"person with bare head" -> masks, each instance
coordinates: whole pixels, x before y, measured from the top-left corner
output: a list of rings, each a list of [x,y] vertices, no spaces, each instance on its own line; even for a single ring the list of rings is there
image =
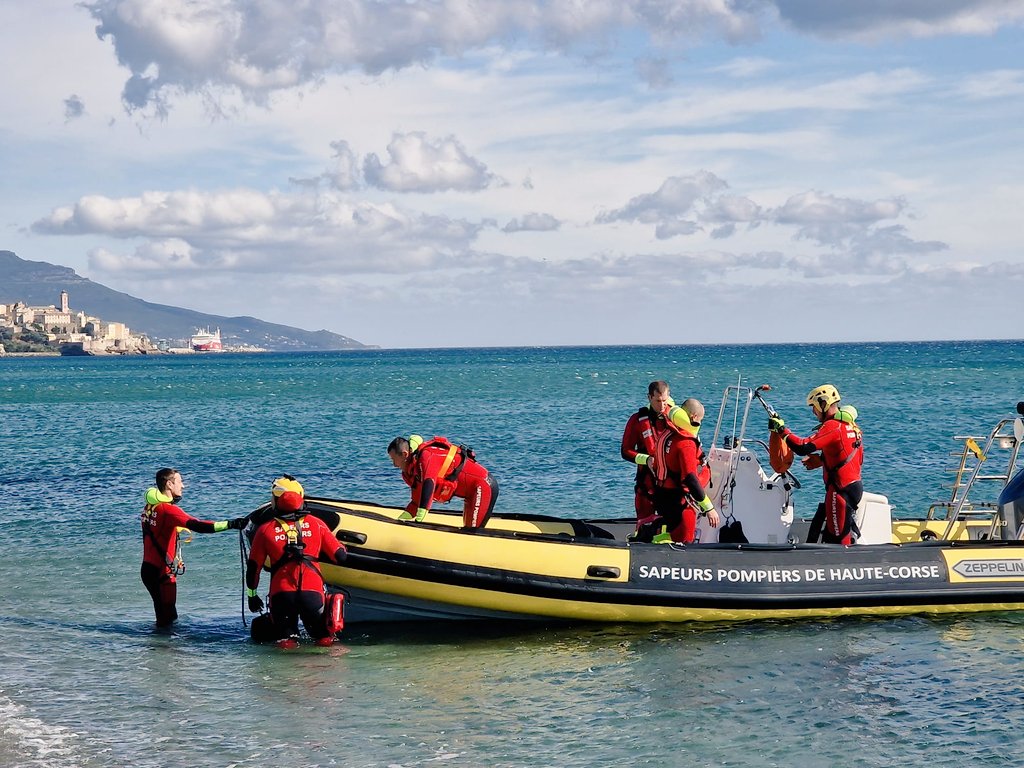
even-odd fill
[[[184,482],[179,471],[172,468],[163,468],[156,472],[156,486],[148,489],[145,495],[145,505],[141,516],[144,554],[141,570],[141,578],[152,598],[158,627],[167,627],[177,619],[176,602],[177,576],[185,572],[178,545],[179,529],[185,529],[198,533],[211,533],[244,528],[249,520],[247,516],[218,522],[195,519],[176,506],[183,493]]]
[[[702,403],[694,398],[688,398],[679,406],[670,406],[666,413],[666,429],[659,435],[655,448],[655,459],[653,463],[655,520],[640,530],[636,539],[642,541],[691,543],[695,541],[697,515],[706,516],[711,527],[716,528],[721,520],[706,490],[710,483],[710,472],[698,436],[705,413]]]
[[[401,470],[403,479],[411,489],[411,499],[400,519],[422,522],[435,501],[445,503],[456,497],[464,498],[463,517],[463,530],[476,530],[484,527],[493,511],[499,492],[498,482],[486,468],[477,462],[475,452],[467,446],[453,444],[443,437],[436,437],[426,441],[420,435],[411,435],[407,438],[400,436],[392,440],[387,449],[388,455],[395,467]]]
[[[672,403],[669,384],[663,380],[654,380],[648,386],[647,396],[648,402],[629,418],[623,432],[620,453],[624,460],[636,465],[634,484],[634,504],[637,521],[637,532],[642,527],[652,525],[655,519],[654,497],[655,493],[655,484],[652,470],[657,438],[667,428],[664,413],[665,409]]]

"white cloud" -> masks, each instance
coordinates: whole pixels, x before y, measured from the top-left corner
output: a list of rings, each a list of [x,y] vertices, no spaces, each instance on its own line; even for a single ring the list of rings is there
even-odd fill
[[[472,191],[481,190],[498,181],[488,170],[486,165],[467,154],[461,143],[453,136],[431,141],[422,131],[405,134],[395,134],[387,147],[389,162],[383,163],[374,152],[367,156],[363,165],[363,174],[367,183],[385,190],[401,192],[434,192],[450,190]]]
[[[333,167],[324,174],[334,188],[344,191],[358,188],[361,184],[361,175],[357,157],[346,141],[338,141],[330,144],[335,151],[333,158]]]
[[[122,92],[127,107],[134,109],[153,106],[162,113],[175,92],[201,91],[222,86],[238,90],[252,100],[263,101],[275,90],[312,84],[330,73],[357,69],[373,74],[434,62],[439,56],[458,56],[496,43],[521,40],[534,46],[565,51],[599,47],[625,28],[638,28],[663,42],[696,37],[705,30],[733,41],[757,36],[756,11],[739,10],[711,0],[591,0],[585,4],[570,0],[479,0],[472,4],[442,3],[420,0],[268,0],[259,4],[232,0],[96,0],[85,5],[98,23],[97,35],[112,40],[119,60],[132,73]]]
[[[665,231],[677,234],[691,234],[699,229],[697,223],[688,219],[697,217],[695,208],[698,203],[709,200],[717,193],[727,188],[727,184],[712,173],[701,171],[694,175],[686,177],[671,177],[665,180],[657,191],[632,197],[623,207],[599,214],[595,220],[600,223],[609,223],[619,221],[633,221],[643,223],[658,223]]]
[[[510,220],[503,228],[503,232],[510,233],[529,231],[544,232],[555,231],[560,227],[561,223],[556,217],[546,213],[529,213],[517,219]]]
[[[961,93],[967,98],[975,100],[1006,99],[1018,99],[1024,96],[1024,69],[1003,69],[985,72],[984,75],[967,77],[957,89]]]
[[[94,255],[90,266],[100,271],[170,269],[197,266],[209,271],[270,272],[277,270],[318,273],[325,269],[344,274],[365,272],[389,273],[456,265],[478,258],[468,250],[480,227],[469,222],[408,211],[393,205],[344,200],[330,194],[305,191],[293,195],[277,192],[264,194],[251,190],[235,190],[221,193],[183,192],[148,192],[139,197],[114,199],[95,195],[83,198],[73,205],[60,208],[32,225],[35,233],[55,235],[104,235],[118,239],[157,240],[156,246],[144,245],[131,255],[116,257],[105,250]]]
[[[149,241],[140,246],[131,255],[118,254],[103,248],[98,248],[89,253],[89,265],[97,271],[109,273],[128,272],[149,272],[168,273],[184,270],[194,270],[200,267],[193,257],[195,252],[191,245],[183,239],[171,238],[164,240],[155,240]]]
[[[0,79],[0,98],[19,107],[0,117],[0,162],[8,182],[0,197],[5,243],[24,257],[68,264],[97,280],[155,301],[166,285],[185,306],[219,314],[260,314],[273,321],[330,329],[379,344],[678,342],[678,329],[664,328],[659,339],[608,312],[652,293],[659,302],[697,293],[711,309],[693,332],[701,340],[758,340],[781,295],[808,314],[832,312],[838,295],[857,309],[862,338],[949,335],[947,299],[984,307],[1021,289],[1019,236],[1021,88],[1019,2],[850,3],[695,0],[487,0],[471,3],[424,0],[163,0],[98,0],[85,13],[71,0],[0,4],[0,46],[32,77]],[[473,320],[438,336],[391,315],[410,298],[434,310],[458,308]],[[767,340],[799,339],[809,325],[796,323]],[[932,35],[927,44],[885,42],[900,36]],[[992,28],[1000,33],[984,39],[962,30]],[[304,300],[282,302],[275,285]],[[876,40],[872,47],[829,41]]]

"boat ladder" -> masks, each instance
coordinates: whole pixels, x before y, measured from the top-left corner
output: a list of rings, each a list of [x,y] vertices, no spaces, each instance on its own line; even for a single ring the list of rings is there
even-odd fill
[[[949,521],[942,538],[948,539],[958,521],[990,522],[990,527],[985,538],[995,538],[1000,524],[996,499],[1000,491],[1014,474],[1024,430],[1024,418],[1002,419],[987,436],[961,435],[953,438],[962,443],[960,451],[951,451],[950,456],[957,458],[957,465],[946,470],[954,474],[950,499],[932,504],[928,511],[928,519]],[[979,483],[991,490],[997,482],[995,493],[985,493],[986,501],[973,501],[971,494]],[[1005,463],[1000,464],[998,458],[1005,458]]]

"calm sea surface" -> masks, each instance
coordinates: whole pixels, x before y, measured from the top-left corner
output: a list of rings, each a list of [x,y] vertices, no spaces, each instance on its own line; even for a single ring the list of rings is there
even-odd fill
[[[1,359],[0,371],[0,766],[76,768],[80,766],[460,766],[1016,766],[1024,763],[1024,618],[1016,615],[699,626],[420,626],[352,629],[341,646],[284,653],[250,644],[243,623],[239,542],[234,532],[197,537],[183,548],[189,569],[179,582],[180,623],[173,636],[154,633],[152,607],[139,578],[141,496],[159,466],[176,465],[186,477],[185,510],[213,520],[244,514],[266,499],[270,481],[280,472],[294,473],[312,494],[404,504],[407,492],[384,450],[397,434],[445,435],[471,445],[501,482],[500,509],[600,516],[632,514],[631,468],[617,457],[622,427],[654,378],[669,379],[675,397],[698,396],[708,407],[706,442],[727,384],[772,385],[769,401],[801,435],[814,428],[803,398],[814,385],[831,382],[859,409],[866,439],[865,487],[890,497],[897,515],[916,516],[941,497],[954,434],[984,434],[1024,397],[1024,342],[435,350],[130,358]],[[808,474],[796,513],[810,515],[821,491],[818,475]]]

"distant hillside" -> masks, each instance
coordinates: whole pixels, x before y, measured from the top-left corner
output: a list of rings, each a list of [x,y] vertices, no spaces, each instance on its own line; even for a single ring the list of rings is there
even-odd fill
[[[342,350],[366,348],[363,344],[348,337],[325,330],[311,331],[263,321],[252,317],[224,317],[145,301],[111,289],[80,276],[70,268],[47,263],[23,260],[11,251],[0,251],[0,303],[24,302],[33,306],[58,305],[61,290],[68,290],[71,308],[108,321],[124,322],[134,332],[147,334],[152,340],[187,340],[197,328],[220,328],[224,345],[253,345],[276,351],[299,350]]]

